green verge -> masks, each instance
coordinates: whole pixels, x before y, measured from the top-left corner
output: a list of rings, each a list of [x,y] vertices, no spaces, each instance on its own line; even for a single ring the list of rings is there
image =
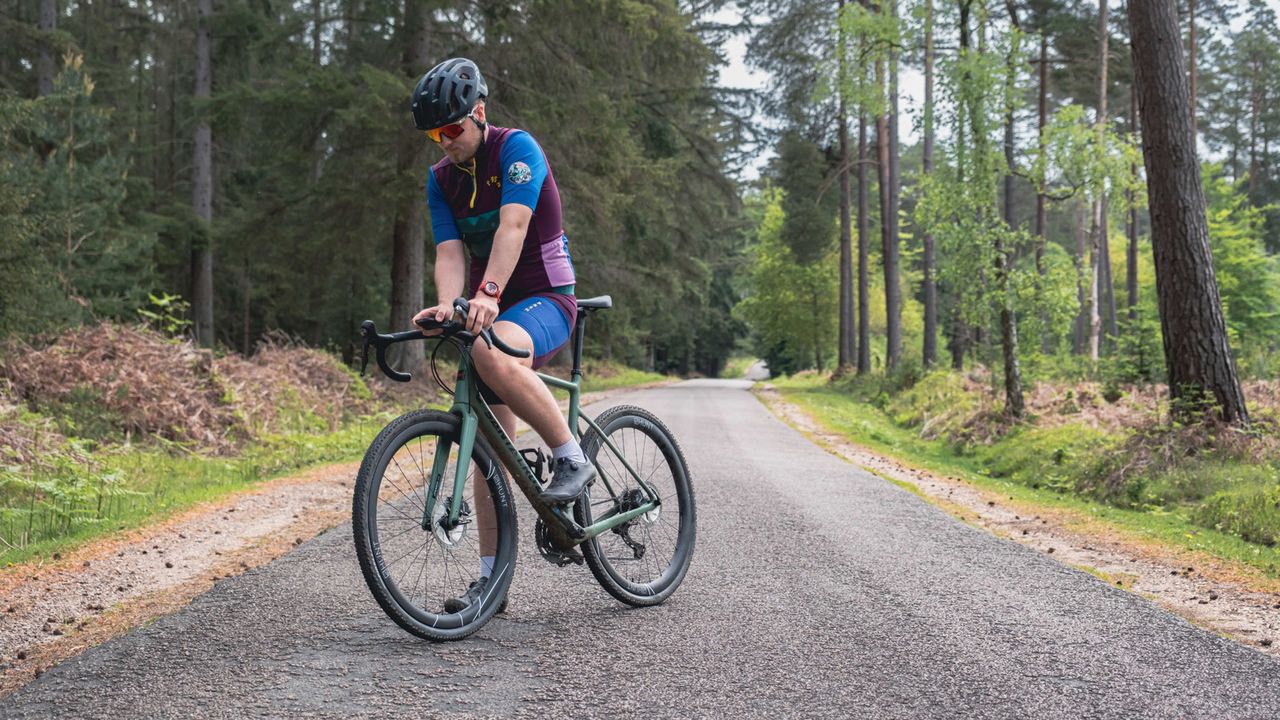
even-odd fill
[[[674,380],[675,378],[657,373],[633,368],[617,364],[598,362],[588,362],[585,367],[582,388],[582,392],[598,392]]]
[[[71,439],[67,448],[50,448],[40,471],[0,467],[0,568],[67,552],[103,536],[158,523],[200,504],[216,501],[266,481],[330,463],[358,461],[376,435],[397,414],[389,411],[346,421],[333,431],[326,422],[305,415],[285,424],[294,431],[259,438],[234,457],[209,456],[162,446],[104,446]],[[584,382],[584,392],[610,390],[670,380],[668,376],[615,365],[592,365]]]
[[[734,356],[729,359],[720,374],[720,378],[731,379],[738,379],[743,377],[747,371],[758,359],[751,356]]]
[[[215,501],[271,479],[325,464],[358,460],[381,427],[393,417],[389,412],[352,420],[332,432],[300,432],[264,437],[233,458],[185,453],[175,454],[162,447],[113,448],[96,451],[83,463],[54,462],[55,470],[24,479],[11,475],[5,478],[5,507],[0,515],[0,533],[8,543],[0,557],[0,565],[7,566],[67,551],[109,534],[160,522],[199,504]]]
[[[1118,444],[1118,440],[1081,425],[1021,430],[992,444],[959,448],[942,440],[924,439],[916,430],[899,425],[888,413],[843,391],[829,387],[822,375],[775,379],[771,382],[784,398],[809,412],[826,430],[846,436],[854,442],[917,467],[956,478],[1022,503],[1065,510],[1084,518],[1101,521],[1135,537],[1177,549],[1199,552],[1258,570],[1268,578],[1280,578],[1280,547],[1259,545],[1229,533],[1196,524],[1194,514],[1206,512],[1202,506],[1184,505],[1171,508],[1148,506],[1136,508],[1119,507],[1071,493],[1069,479],[1097,462],[1097,455]],[[1250,496],[1250,500],[1265,506],[1272,498]]]

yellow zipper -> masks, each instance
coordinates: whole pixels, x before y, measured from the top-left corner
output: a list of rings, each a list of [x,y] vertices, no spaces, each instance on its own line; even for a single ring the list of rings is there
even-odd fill
[[[476,176],[476,161],[474,156],[471,161],[471,169],[459,166],[461,170],[471,175],[473,182],[473,191],[468,208],[474,209],[474,204],[478,190],[478,184]]]

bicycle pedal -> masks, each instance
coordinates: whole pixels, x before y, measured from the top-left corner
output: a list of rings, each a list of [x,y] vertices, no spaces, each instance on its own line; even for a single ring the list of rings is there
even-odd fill
[[[557,566],[562,567],[572,564],[581,565],[585,564],[585,558],[581,553],[575,550],[559,551],[559,558],[554,561]]]

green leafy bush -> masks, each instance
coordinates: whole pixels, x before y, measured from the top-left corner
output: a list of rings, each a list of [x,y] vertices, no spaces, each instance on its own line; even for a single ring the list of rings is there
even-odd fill
[[[1192,514],[1193,521],[1200,525],[1237,535],[1248,541],[1268,546],[1275,546],[1280,539],[1280,484],[1274,483],[1268,485],[1250,484],[1225,490],[1214,494],[1197,507]]]

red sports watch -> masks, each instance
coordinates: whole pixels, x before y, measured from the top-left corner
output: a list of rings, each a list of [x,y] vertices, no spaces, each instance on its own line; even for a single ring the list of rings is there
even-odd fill
[[[480,291],[491,297],[496,301],[500,301],[500,294],[501,296],[499,285],[493,281],[485,281],[480,287]]]

